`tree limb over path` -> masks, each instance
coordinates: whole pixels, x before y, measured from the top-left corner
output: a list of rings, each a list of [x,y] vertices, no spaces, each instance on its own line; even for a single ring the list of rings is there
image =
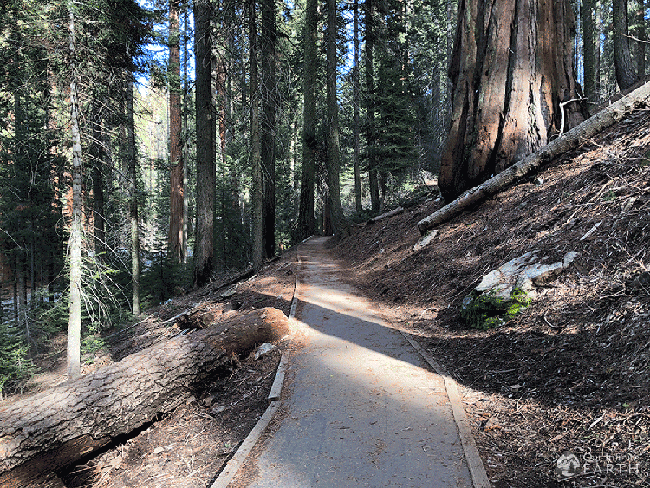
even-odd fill
[[[0,408],[0,487],[41,486],[43,477],[77,461],[84,456],[108,444],[118,435],[130,433],[184,403],[207,383],[230,367],[234,358],[252,351],[260,343],[277,341],[289,332],[288,318],[278,309],[266,308],[237,316],[193,333],[179,336],[153,347],[144,350],[77,380],[65,383],[39,394]]]
[[[528,156],[480,185],[468,190],[455,200],[418,222],[418,228],[422,236],[430,230],[452,218],[468,208],[503,190],[519,179],[534,172],[557,156],[578,147],[584,140],[593,136],[619,121],[636,108],[650,105],[650,81],[614,103],[607,107],[571,130],[542,148],[537,152]]]

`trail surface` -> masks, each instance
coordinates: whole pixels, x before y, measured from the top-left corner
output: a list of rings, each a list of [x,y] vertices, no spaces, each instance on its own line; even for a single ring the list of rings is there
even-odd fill
[[[372,310],[372,305],[339,280],[338,276],[343,272],[324,247],[326,238],[312,238],[299,249],[302,270],[297,295],[301,303],[297,317],[305,334],[305,345],[290,362],[290,374],[293,378],[289,396],[284,401],[288,411],[276,431],[262,443],[240,482],[256,488],[359,487],[472,487],[471,478],[442,377],[431,371],[401,334],[382,321]]]

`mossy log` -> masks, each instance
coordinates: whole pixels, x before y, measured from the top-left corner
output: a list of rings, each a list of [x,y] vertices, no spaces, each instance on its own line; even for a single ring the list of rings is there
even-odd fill
[[[646,83],[574,128],[564,135],[559,137],[535,153],[530,155],[481,184],[467,191],[450,203],[432,214],[419,221],[418,226],[421,235],[452,218],[468,208],[477,204],[508,187],[517,180],[532,173],[556,157],[577,147],[601,131],[621,120],[634,109],[650,105],[650,83]]]
[[[288,318],[278,309],[266,308],[226,319],[210,327],[177,337],[129,356],[118,362],[71,382],[67,382],[43,392],[0,408],[0,487],[55,486],[45,480],[55,472],[64,469],[90,453],[110,443],[115,437],[130,433],[155,419],[158,415],[170,412],[201,390],[206,383],[229,367],[234,357],[247,354],[259,344],[276,341],[289,333]]]

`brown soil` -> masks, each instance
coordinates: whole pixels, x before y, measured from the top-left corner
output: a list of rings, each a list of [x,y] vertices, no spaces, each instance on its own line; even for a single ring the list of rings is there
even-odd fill
[[[346,277],[378,303],[392,322],[414,335],[459,382],[477,443],[490,479],[496,487],[608,486],[648,486],[650,475],[650,291],[647,249],[650,232],[650,122],[645,111],[639,111],[618,125],[552,163],[539,173],[439,227],[439,236],[423,250],[412,251],[419,237],[416,223],[442,204],[433,200],[398,215],[364,227],[334,249],[352,271]],[[277,353],[258,361],[242,358],[226,377],[218,378],[189,403],[63,475],[68,486],[116,487],[137,486],[208,486],[269,403],[265,400],[279,358]],[[157,308],[141,323],[110,336],[111,349],[95,357],[87,372],[180,333],[178,316],[185,311],[213,319],[253,308],[276,307],[288,315],[295,282],[295,253],[290,252],[256,276],[233,287],[217,283]],[[458,314],[463,299],[487,272],[533,249],[553,263],[570,250],[581,253],[575,265],[540,291],[540,297],[506,325],[489,331],[469,330]],[[573,451],[588,469],[572,481],[557,481],[554,470],[563,451]],[[49,355],[47,385],[62,381],[64,353]]]
[[[118,439],[107,449],[58,474],[66,487],[120,488],[137,486],[158,487],[205,487],[211,484],[269,405],[268,397],[282,350],[292,349],[289,344],[279,344],[279,348],[257,360],[252,357],[235,359],[230,370],[207,385],[187,403],[163,418],[157,419],[139,431]],[[184,328],[204,327],[250,310],[273,306],[288,316],[295,288],[296,251],[289,251],[254,277],[229,285],[236,275],[226,276],[206,287],[150,310],[145,320],[105,337],[109,347],[86,359],[83,372],[88,373],[134,353],[182,333]],[[43,373],[36,376],[25,395],[9,397],[5,402],[11,402],[65,381],[65,335],[52,342],[52,350],[39,359]]]
[[[335,248],[339,256],[347,261],[350,281],[381,304],[392,321],[416,336],[464,388],[464,399],[488,476],[497,487],[602,486],[648,486],[650,475],[650,337],[650,282],[647,244],[650,234],[650,122],[645,111],[639,111],[578,149],[552,162],[541,172],[437,228],[440,233],[428,247],[414,253],[413,246],[420,237],[415,224],[442,204],[432,201],[403,214],[365,227]],[[531,250],[555,263],[571,250],[581,253],[575,265],[543,289],[535,302],[503,327],[487,331],[469,330],[460,317],[461,302],[486,273]],[[555,476],[556,461],[564,451],[573,451],[587,469],[577,480],[558,482]]]

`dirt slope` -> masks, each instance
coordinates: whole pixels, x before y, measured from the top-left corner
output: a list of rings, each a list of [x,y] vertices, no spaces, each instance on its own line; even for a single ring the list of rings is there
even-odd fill
[[[338,255],[349,263],[351,281],[385,306],[386,314],[420,339],[464,387],[465,401],[488,473],[495,486],[510,487],[589,486],[647,486],[650,482],[650,321],[650,283],[648,245],[650,238],[650,119],[645,111],[638,111],[592,140],[586,140],[581,148],[552,162],[542,172],[439,227],[439,236],[427,247],[414,253],[413,248],[419,237],[416,222],[442,205],[433,201],[398,216],[367,226],[335,248]],[[487,332],[466,329],[459,314],[462,300],[487,272],[531,250],[555,263],[568,251],[580,252],[577,264],[543,289],[538,300],[504,326]],[[567,449],[582,461],[583,474],[569,482],[555,479],[556,460]]]

